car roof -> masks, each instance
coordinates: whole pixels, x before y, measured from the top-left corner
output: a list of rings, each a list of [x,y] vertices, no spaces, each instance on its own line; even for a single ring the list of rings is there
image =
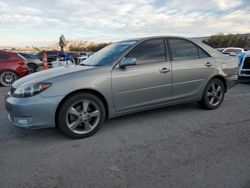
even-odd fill
[[[164,38],[175,38],[186,39],[191,40],[189,39],[184,37],[178,36],[151,36],[147,37],[133,38],[129,39],[120,41],[118,42],[124,42],[139,41],[137,42],[142,41],[153,39]]]
[[[15,52],[5,51],[7,50],[0,50],[0,53],[7,54],[17,54]]]
[[[228,49],[236,49],[243,50],[243,48],[235,47],[229,47],[225,48],[225,50]]]

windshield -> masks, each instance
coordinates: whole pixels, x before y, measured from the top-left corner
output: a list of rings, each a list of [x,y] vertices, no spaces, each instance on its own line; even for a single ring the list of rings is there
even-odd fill
[[[84,62],[82,65],[93,66],[101,66],[106,65],[111,63],[123,54],[123,52],[129,48],[131,46],[137,42],[135,41],[123,41],[125,42],[120,42],[114,43],[102,49],[91,56],[86,60]]]

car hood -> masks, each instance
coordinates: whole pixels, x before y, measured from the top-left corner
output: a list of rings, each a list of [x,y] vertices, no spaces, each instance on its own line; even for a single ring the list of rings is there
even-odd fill
[[[51,79],[65,75],[87,70],[92,69],[97,67],[89,66],[78,66],[72,65],[70,66],[64,66],[43,71],[31,74],[20,79],[13,83],[12,87],[16,88],[19,87],[26,85],[32,84],[34,83],[45,82]]]

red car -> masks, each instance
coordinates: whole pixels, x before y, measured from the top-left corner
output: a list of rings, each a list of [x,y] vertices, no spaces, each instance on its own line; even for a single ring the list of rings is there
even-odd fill
[[[29,73],[29,69],[28,69],[26,60],[22,57],[15,53],[4,51],[0,50],[0,84],[3,86],[11,86],[11,84],[19,78],[24,76],[28,74]]]

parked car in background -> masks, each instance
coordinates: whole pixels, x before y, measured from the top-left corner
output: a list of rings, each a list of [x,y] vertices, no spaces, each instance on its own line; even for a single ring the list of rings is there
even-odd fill
[[[3,86],[11,86],[11,84],[19,78],[25,76],[29,73],[26,60],[21,56],[20,56],[16,53],[9,52],[0,50],[0,84]]]
[[[244,52],[244,49],[242,48],[228,47],[229,48],[225,48],[222,52],[223,54],[234,55],[236,56],[237,55],[240,53]]]
[[[80,65],[82,64],[80,63],[82,63],[90,56],[86,55],[81,55],[83,56],[77,57],[77,64]]]
[[[72,54],[71,57],[72,55],[72,60],[73,60],[75,64],[79,65],[79,64],[88,58],[94,53],[91,52],[68,52]]]
[[[38,68],[43,66],[44,62],[43,61],[43,51],[39,51],[39,52],[34,53],[31,57],[27,59],[28,63],[28,66],[31,71],[32,72],[36,72]],[[56,61],[59,56],[60,52],[56,50],[51,50],[53,51],[46,51],[47,55],[48,66],[51,67],[52,67],[51,63],[52,61]]]
[[[19,54],[26,59],[28,59],[32,57],[32,54],[20,52],[17,54]]]
[[[113,43],[97,52],[89,58],[85,60],[83,66],[65,66],[36,73],[19,80],[13,84],[9,94],[6,100],[6,107],[9,114],[9,118],[16,126],[26,128],[58,127],[63,132],[67,135],[73,138],[84,138],[92,135],[96,133],[106,119],[144,110],[177,104],[198,101],[201,107],[210,110],[218,108],[221,104],[228,89],[235,85],[237,81],[238,65],[238,60],[236,57],[226,56],[197,40],[190,40],[178,37],[149,37],[145,38],[129,40]]]
[[[50,62],[54,61],[59,57],[60,53],[60,52],[56,50],[52,50],[50,51],[46,51],[47,55],[47,61]],[[37,52],[33,54],[32,58],[36,59],[40,59],[42,62],[43,58],[43,52],[45,51],[39,51],[41,52]]]
[[[27,65],[29,68],[31,73],[37,72],[38,68],[42,67],[44,63],[42,60],[34,58],[29,58],[31,59],[27,59]]]
[[[250,78],[250,51],[246,51],[239,55],[239,77],[242,78]]]

